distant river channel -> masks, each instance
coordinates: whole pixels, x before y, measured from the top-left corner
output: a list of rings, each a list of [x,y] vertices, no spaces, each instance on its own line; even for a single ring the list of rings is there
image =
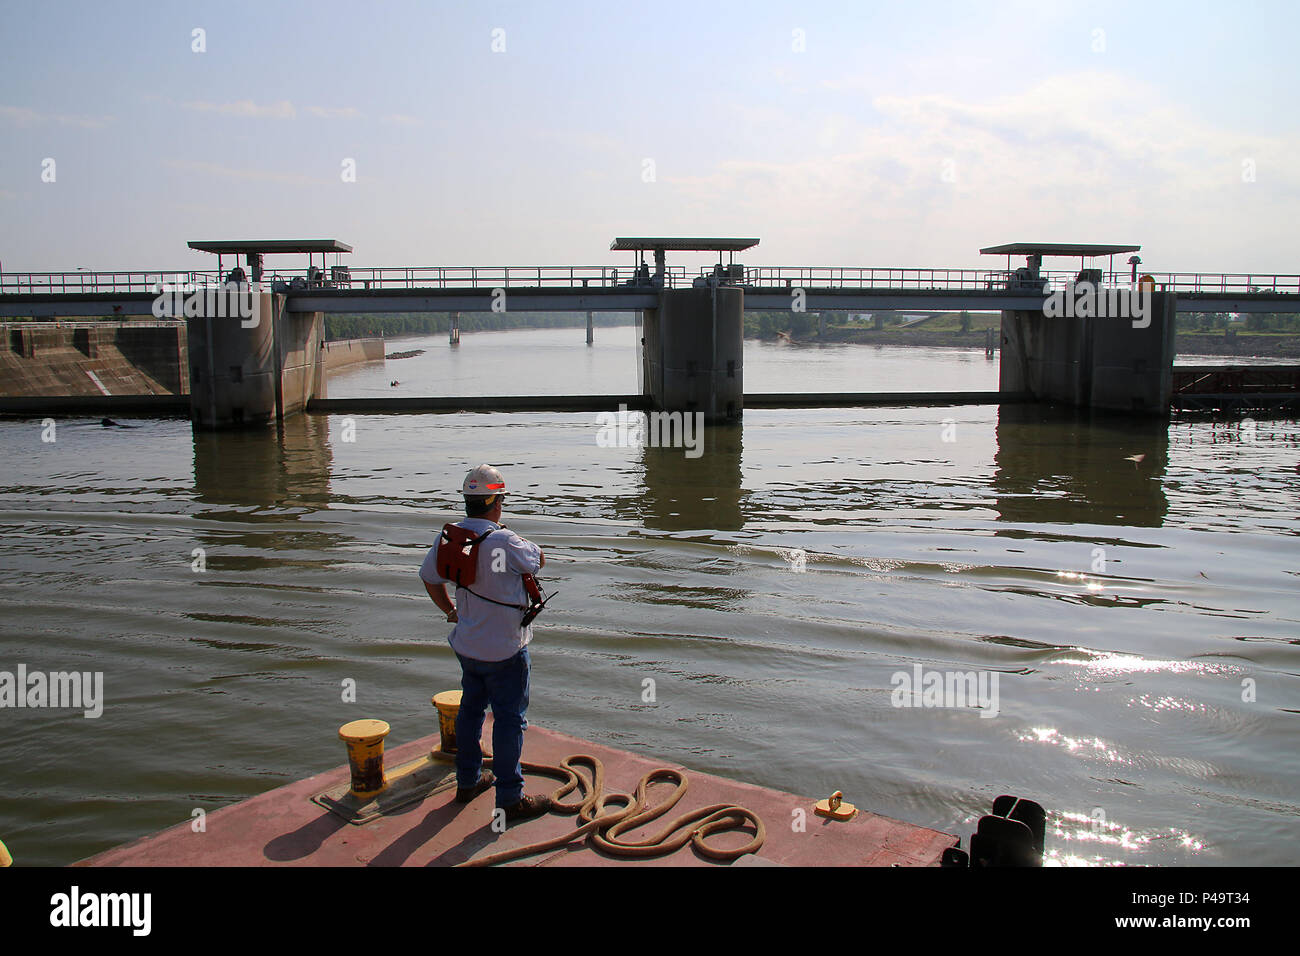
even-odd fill
[[[820,798],[838,789],[861,808],[963,837],[1001,792],[1031,797],[1048,808],[1047,862],[1058,865],[1294,865],[1300,851],[1300,474],[1300,421],[1091,420],[1024,406],[747,410],[743,425],[705,429],[699,453],[602,441],[596,414],[302,415],[264,433],[193,434],[188,420],[123,418],[124,429],[85,419],[0,422],[0,831],[18,865],[64,864],[343,763],[338,725],[368,715],[390,722],[390,746],[437,732],[430,695],[459,685],[459,668],[415,572],[442,524],[458,516],[460,480],[473,464],[492,462],[507,476],[507,524],[546,549],[545,586],[560,593],[535,626],[531,723],[718,775]],[[635,329],[599,327],[589,348],[582,328],[465,333],[456,349],[443,336],[392,340],[387,348],[424,354],[344,369],[329,380],[330,396],[636,393]],[[995,390],[998,364],[981,351],[746,343],[747,392]],[[102,678],[102,710],[4,705],[3,680],[23,667],[28,674],[82,671]]]

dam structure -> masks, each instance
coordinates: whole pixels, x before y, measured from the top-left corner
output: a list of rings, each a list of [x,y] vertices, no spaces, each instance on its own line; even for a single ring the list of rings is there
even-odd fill
[[[1003,269],[793,267],[746,267],[734,257],[759,245],[756,238],[618,237],[609,250],[634,254],[633,266],[437,267],[353,268],[338,261],[353,248],[335,239],[190,241],[189,248],[218,256],[216,271],[0,274],[0,319],[113,319],[134,327],[131,317],[145,317],[168,328],[162,348],[187,372],[150,391],[149,408],[186,406],[196,429],[260,427],[303,411],[432,411],[466,409],[586,410],[623,402],[640,409],[702,414],[707,422],[735,421],[750,406],[865,404],[892,398],[854,394],[746,397],[743,385],[743,317],[745,310],[816,312],[891,310],[1001,311],[999,391],[986,393],[935,393],[891,397],[915,403],[1040,402],[1166,418],[1181,386],[1173,369],[1175,316],[1180,312],[1287,313],[1300,311],[1300,275],[1138,273],[1136,254],[1127,273],[1115,271],[1114,256],[1138,252],[1139,245],[1012,243],[979,250],[1007,258]],[[592,341],[591,313],[627,311],[639,315],[639,394],[624,396],[328,399],[325,374],[332,362],[324,335],[325,314],[450,313],[452,344],[458,343],[460,312],[587,312],[587,343]],[[9,352],[31,359],[48,323],[30,322],[7,325]],[[35,413],[59,408],[58,395],[0,399],[0,410]],[[716,252],[718,263],[694,272],[667,263],[669,253]],[[266,270],[266,255],[308,255],[307,272]],[[1275,371],[1267,387],[1294,398],[1298,378]],[[1043,270],[1043,258],[1079,259],[1079,269]],[[104,341],[88,332],[78,341],[86,357]],[[124,396],[105,382],[104,401]],[[1024,255],[1026,265],[1012,268],[1011,257]],[[378,357],[358,345],[358,357]],[[183,321],[185,345],[175,344]],[[1203,403],[1220,397],[1201,391]]]

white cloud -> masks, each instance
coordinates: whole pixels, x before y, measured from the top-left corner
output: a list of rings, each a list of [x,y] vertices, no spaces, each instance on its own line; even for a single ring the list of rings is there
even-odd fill
[[[183,104],[188,109],[203,112],[214,112],[224,115],[253,118],[290,119],[295,117],[294,106],[288,101],[283,100],[265,105],[258,105],[248,99],[234,102],[218,104],[200,101]]]
[[[310,115],[325,119],[354,119],[361,118],[361,112],[353,107],[346,107],[340,108],[330,107],[310,106],[307,110]]]
[[[1206,243],[1221,217],[1227,229],[1241,229],[1239,204],[1249,198],[1241,179],[1242,159],[1252,158],[1276,189],[1274,215],[1288,222],[1300,218],[1300,170],[1285,160],[1300,148],[1294,134],[1245,132],[1202,117],[1150,87],[1111,73],[1090,72],[1054,76],[1017,94],[981,101],[970,95],[877,96],[870,102],[875,111],[791,114],[769,126],[787,141],[805,144],[791,161],[730,160],[694,176],[659,175],[676,194],[671,198],[701,220],[716,217],[763,223],[774,234],[815,246],[811,253],[871,266],[859,258],[879,249],[896,265],[912,254],[928,264],[970,262],[978,246],[1016,239],[1051,241],[1135,241],[1174,251]]]
[[[329,181],[294,173],[284,173],[268,170],[235,168],[202,161],[165,160],[164,165],[184,171],[213,176],[251,181],[279,183],[293,185],[320,185]]]
[[[28,126],[48,123],[90,129],[99,129],[107,127],[115,121],[112,116],[95,117],[48,113],[41,113],[29,108],[0,105],[0,117],[20,126]]]

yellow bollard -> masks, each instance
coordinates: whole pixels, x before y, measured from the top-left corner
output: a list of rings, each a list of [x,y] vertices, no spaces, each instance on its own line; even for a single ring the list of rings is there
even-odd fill
[[[372,796],[386,787],[383,762],[384,739],[390,731],[389,723],[376,719],[358,719],[343,725],[339,731],[339,736],[347,745],[351,776],[351,793],[359,797]]]
[[[2,841],[0,841],[0,868],[8,867],[12,865],[13,861],[12,857]]]
[[[462,690],[443,691],[431,698],[431,701],[438,711],[439,719],[439,728],[441,741],[440,752],[447,754],[455,754],[457,750],[456,731],[456,720],[462,697]]]
[[[821,816],[843,821],[851,819],[859,813],[858,808],[852,804],[844,801],[842,792],[837,790],[826,800],[817,801],[814,808],[815,814]]]

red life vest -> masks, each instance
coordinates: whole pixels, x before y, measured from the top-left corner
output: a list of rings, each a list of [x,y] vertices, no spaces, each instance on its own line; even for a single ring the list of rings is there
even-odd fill
[[[475,582],[477,568],[477,548],[495,529],[490,530],[476,537],[470,530],[451,524],[445,524],[441,534],[436,554],[436,568],[438,575],[447,580],[455,582],[458,587],[467,587]]]
[[[546,604],[554,594],[545,597],[534,575],[522,574],[522,580],[530,604],[526,607],[507,603],[483,596],[468,587],[475,582],[477,567],[477,547],[496,529],[492,529],[476,537],[467,529],[446,523],[441,533],[436,554],[436,570],[443,579],[455,582],[457,587],[466,589],[476,596],[491,603],[514,608],[525,612],[520,627],[526,627],[544,609]]]

